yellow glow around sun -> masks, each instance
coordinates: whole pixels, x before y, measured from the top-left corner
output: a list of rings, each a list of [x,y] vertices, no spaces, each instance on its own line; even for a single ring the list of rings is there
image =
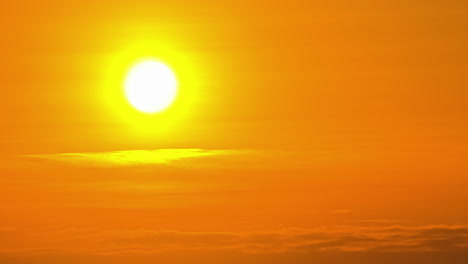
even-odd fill
[[[200,70],[204,67],[194,67],[202,64],[188,51],[172,49],[172,44],[168,45],[149,40],[133,40],[137,44],[117,46],[115,52],[109,53],[108,59],[103,61],[102,67],[98,67],[104,70],[102,82],[98,84],[101,89],[98,95],[104,106],[102,114],[108,118],[108,122],[122,132],[118,133],[128,141],[141,143],[156,138],[163,139],[167,142],[174,140],[174,131],[182,131],[192,125],[191,121],[194,115],[198,115],[204,109],[199,104],[203,93]]]
[[[177,81],[173,72],[165,65],[159,62],[153,61],[146,61],[138,64],[131,69],[126,78],[125,83],[125,94],[130,104],[142,112],[151,113],[159,112],[169,107],[174,100],[177,94]]]

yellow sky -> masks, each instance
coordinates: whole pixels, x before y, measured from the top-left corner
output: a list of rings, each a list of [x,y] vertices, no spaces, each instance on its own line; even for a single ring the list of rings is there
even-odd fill
[[[0,194],[0,263],[7,263],[253,263],[434,263],[465,263],[467,259],[467,195],[467,83],[468,57],[467,4],[462,1],[281,1],[53,1],[5,1],[0,4],[1,61]],[[174,70],[180,84],[178,97],[171,109],[158,115],[144,115],[130,108],[120,90],[129,65],[148,57],[166,62]]]

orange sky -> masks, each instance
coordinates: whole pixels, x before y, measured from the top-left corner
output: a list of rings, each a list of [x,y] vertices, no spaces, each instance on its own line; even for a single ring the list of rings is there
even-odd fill
[[[468,9],[464,1],[277,1],[52,1],[4,1],[0,5],[1,102],[0,153],[0,263],[98,263],[102,264],[157,263],[262,263],[283,264],[464,263],[468,262],[468,198],[467,131]],[[170,64],[180,79],[180,96],[171,109],[156,116],[144,116],[131,110],[119,96],[124,73],[131,63],[146,56],[158,57]]]

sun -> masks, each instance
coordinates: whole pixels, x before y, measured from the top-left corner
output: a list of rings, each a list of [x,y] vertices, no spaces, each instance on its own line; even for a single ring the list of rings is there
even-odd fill
[[[124,84],[126,97],[132,106],[141,111],[147,113],[155,113],[160,112],[169,107],[175,99],[177,94],[177,80],[175,75],[171,69],[164,64],[156,61],[145,61],[136,65],[129,71]]]

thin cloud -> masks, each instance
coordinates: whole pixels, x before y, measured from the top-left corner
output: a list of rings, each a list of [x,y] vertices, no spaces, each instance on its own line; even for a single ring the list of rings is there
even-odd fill
[[[340,209],[332,211],[329,213],[334,214],[346,214],[351,212],[351,210],[347,209]]]
[[[249,152],[250,151],[234,150],[214,150],[192,149],[158,149],[156,150],[127,150],[121,151],[99,152],[67,153],[30,155],[25,155],[21,157],[41,161],[49,161],[81,166],[92,166],[105,167],[137,165],[154,164],[169,164],[176,161],[203,157],[227,155],[236,155]]]

